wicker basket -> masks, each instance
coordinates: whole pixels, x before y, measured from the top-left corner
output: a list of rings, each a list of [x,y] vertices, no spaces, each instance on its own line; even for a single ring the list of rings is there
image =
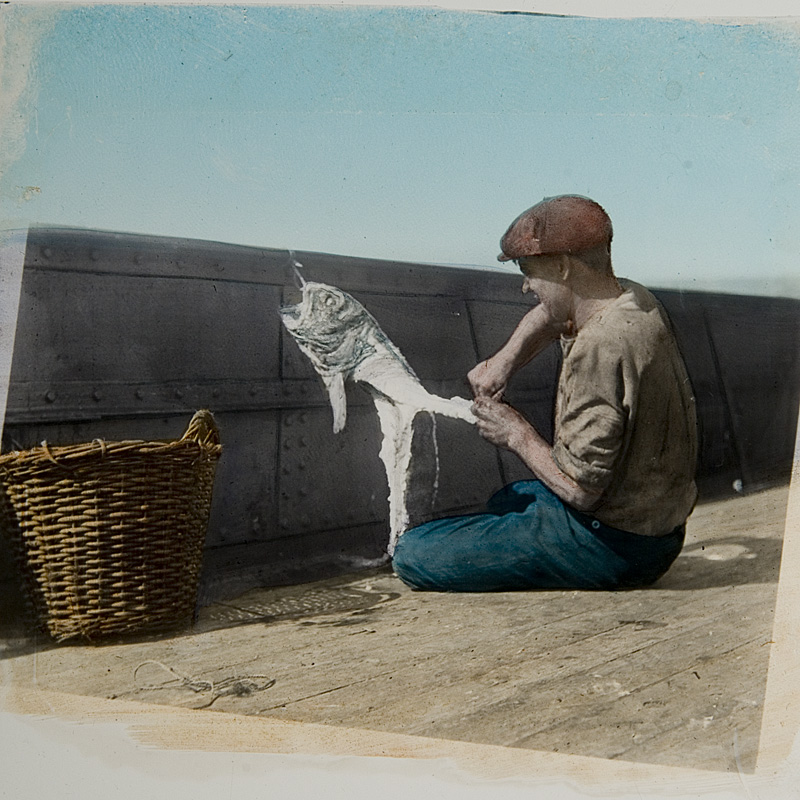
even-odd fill
[[[59,641],[79,636],[87,639],[166,627],[191,618],[194,609],[216,466],[221,450],[218,431],[210,411],[197,411],[181,440],[105,442],[97,439],[92,443],[50,448],[46,443],[31,450],[0,455],[0,523],[12,542],[33,611],[40,625]]]

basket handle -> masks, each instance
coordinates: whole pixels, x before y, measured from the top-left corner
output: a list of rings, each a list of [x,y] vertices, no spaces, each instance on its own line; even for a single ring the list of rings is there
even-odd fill
[[[220,437],[218,428],[211,412],[205,409],[201,409],[195,413],[182,437],[181,441],[192,440],[203,446],[212,446],[220,444]]]

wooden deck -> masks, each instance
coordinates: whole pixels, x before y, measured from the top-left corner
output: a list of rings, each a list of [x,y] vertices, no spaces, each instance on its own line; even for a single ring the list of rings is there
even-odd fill
[[[4,681],[54,691],[496,745],[719,771],[751,771],[755,765],[765,688],[788,488],[780,487],[762,493],[699,506],[690,521],[687,545],[671,571],[652,588],[621,593],[579,592],[436,594],[411,592],[387,569],[299,586],[254,590],[236,599],[204,608],[192,632],[95,646],[61,645],[22,637],[6,626],[1,666]]]

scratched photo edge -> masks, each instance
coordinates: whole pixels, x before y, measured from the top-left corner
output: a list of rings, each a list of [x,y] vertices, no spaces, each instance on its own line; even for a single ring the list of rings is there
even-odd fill
[[[466,773],[488,780],[507,777],[579,780],[586,787],[612,782],[619,786],[644,779],[683,780],[717,776],[731,777],[732,773],[626,761],[481,744],[348,727],[288,721],[256,719],[225,713],[247,729],[266,731],[274,741],[273,747],[241,746],[241,736],[222,724],[217,713],[54,693],[50,691],[22,688],[12,683],[2,686],[4,710],[15,714],[51,717],[90,724],[119,719],[141,745],[177,752],[183,750],[367,757],[383,757],[422,760],[446,758],[452,760]],[[797,590],[790,584],[790,577],[800,566],[800,539],[797,522],[800,515],[799,453],[796,446],[785,519],[785,534],[778,586],[755,776],[778,772],[789,756],[800,724],[800,712],[793,713],[789,698],[794,696],[798,667],[791,644],[792,634],[800,625]],[[0,303],[0,421],[5,416],[27,240],[27,229],[5,231],[0,245],[2,276]]]
[[[780,769],[790,755],[800,724],[800,709],[795,711],[788,699],[795,696],[799,666],[791,644],[794,634],[800,627],[800,593],[789,581],[800,567],[800,442],[799,435],[796,440],[794,460],[785,518],[785,530],[773,625],[773,632],[755,775],[766,775]],[[4,232],[0,247],[2,272],[0,279],[0,431],[4,422],[16,328],[16,321],[25,254],[26,230]],[[678,768],[632,762],[617,764],[600,759],[537,751],[512,752],[514,762],[530,762],[530,774],[540,774],[538,767],[544,765],[551,769],[555,764],[565,765],[564,773],[570,776],[580,775],[582,782],[592,784],[618,779],[622,772],[638,779],[663,776],[670,779]],[[414,737],[406,737],[419,740],[419,750],[431,749],[438,757],[449,751],[467,750],[471,753],[485,750],[487,760],[497,759],[498,751],[514,749]],[[5,696],[2,704],[12,713],[41,714],[36,703],[14,695],[13,687],[2,686]],[[346,739],[352,731],[356,739],[366,736],[385,736],[365,730],[296,723],[306,729],[326,728],[332,738]],[[455,757],[462,768],[468,772],[478,766],[455,753]],[[420,758],[426,755],[383,752],[387,757]],[[592,775],[588,776],[585,770],[586,762],[592,763]],[[164,709],[154,707],[151,712],[166,716]],[[83,720],[90,723],[96,717],[94,712]],[[147,742],[147,724],[140,733]],[[319,750],[343,755],[339,747],[329,751]],[[358,749],[348,755],[358,756],[363,754]],[[707,773],[709,775],[723,775],[729,778],[729,773]],[[270,721],[260,720],[256,723],[269,725]],[[72,717],[64,707],[64,716]],[[97,700],[98,712],[103,701]]]

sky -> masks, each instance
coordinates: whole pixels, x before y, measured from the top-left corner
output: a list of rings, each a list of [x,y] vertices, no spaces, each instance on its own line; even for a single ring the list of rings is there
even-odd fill
[[[497,268],[500,236],[519,213],[546,196],[572,192],[592,197],[605,207],[614,221],[615,271],[650,286],[800,296],[800,61],[798,20],[731,22],[670,19],[599,19],[422,7],[0,5],[3,41],[0,86],[0,217],[3,227],[51,224],[336,253],[351,256]]]

